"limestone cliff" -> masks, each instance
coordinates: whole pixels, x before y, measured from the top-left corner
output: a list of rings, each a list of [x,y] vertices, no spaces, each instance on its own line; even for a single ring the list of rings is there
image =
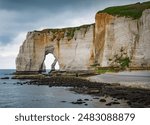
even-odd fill
[[[24,71],[33,72],[39,72],[43,70],[44,61],[47,54],[52,53],[56,59],[55,62],[58,61],[60,68],[60,70],[87,70],[91,67],[89,66],[94,62],[93,51],[93,33],[94,25],[84,25],[80,27],[67,28],[61,29],[46,29],[42,31],[37,31],[29,32],[27,35],[26,39],[23,44],[20,48],[20,51],[16,60],[16,67],[17,71],[24,72]]]
[[[20,48],[20,51],[16,60],[16,70],[20,72],[26,72],[24,71],[33,72],[39,72],[43,70],[45,57],[47,54],[52,53],[55,58],[52,68],[53,68],[57,60],[60,66],[60,70],[71,70],[75,71],[80,70],[87,70],[92,68],[91,64],[92,65],[98,65],[101,67],[123,67],[127,66],[132,68],[145,68],[150,67],[150,8],[150,1],[147,5],[147,3],[137,4],[114,8],[110,8],[103,11],[96,13],[95,24],[89,25],[84,25],[80,27],[69,28],[59,29],[47,29],[40,31],[34,31],[28,33],[26,39],[23,44]]]
[[[118,66],[120,65],[122,59],[123,62],[123,59],[128,59],[130,62],[130,67],[150,67],[150,39],[150,10],[148,9],[144,11],[143,11],[142,15],[139,19],[135,19],[124,17],[113,16],[108,14],[100,13],[99,12],[96,16],[95,37],[95,43],[96,63],[100,64],[101,67]]]

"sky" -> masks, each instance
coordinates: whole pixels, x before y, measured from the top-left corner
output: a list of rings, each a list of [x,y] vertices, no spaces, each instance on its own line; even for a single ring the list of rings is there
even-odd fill
[[[114,6],[123,5],[132,3],[148,1],[146,0],[0,0],[0,69],[15,69],[15,58],[16,58],[19,51],[19,48],[25,39],[26,37],[27,32],[35,30],[41,30],[45,28],[59,28],[66,27],[81,26],[79,25],[94,23],[95,19],[95,14],[100,10],[102,10],[107,7]],[[53,60],[52,56],[51,56],[46,59],[46,65],[51,61]]]

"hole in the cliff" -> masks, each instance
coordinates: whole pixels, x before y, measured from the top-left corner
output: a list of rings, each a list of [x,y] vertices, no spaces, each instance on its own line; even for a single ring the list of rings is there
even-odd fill
[[[46,55],[44,62],[47,74],[50,70],[53,70],[51,69],[53,64],[54,64],[55,58],[53,54],[50,53]],[[54,70],[59,70],[59,67],[58,60],[54,67],[56,69]]]

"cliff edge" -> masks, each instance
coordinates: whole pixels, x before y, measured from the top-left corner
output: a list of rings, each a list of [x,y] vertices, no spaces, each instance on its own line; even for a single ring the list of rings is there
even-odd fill
[[[20,49],[18,56],[16,60],[16,67],[17,71],[22,72],[42,72],[44,68],[44,62],[46,55],[50,53],[54,55],[55,59],[55,62],[58,61],[60,68],[60,70],[88,70],[93,62],[94,61],[93,54],[93,33],[94,25],[92,24],[90,25],[85,25],[78,27],[67,28],[59,29],[45,29],[41,31],[37,31],[29,32],[27,35],[26,39]]]
[[[55,63],[57,60],[60,66],[60,70],[68,71],[89,70],[93,68],[92,66],[97,65],[101,67],[116,67],[123,68],[127,67],[132,68],[150,68],[150,21],[150,2],[146,2],[144,3],[138,3],[130,5],[115,7],[108,8],[104,10],[97,13],[95,19],[95,24],[88,25],[84,25],[79,27],[66,28],[60,29],[45,29],[41,31],[34,31],[28,33],[26,39],[21,47],[17,58],[16,59],[16,70],[19,72],[39,72],[43,71],[45,56],[50,53],[54,54],[55,59]]]

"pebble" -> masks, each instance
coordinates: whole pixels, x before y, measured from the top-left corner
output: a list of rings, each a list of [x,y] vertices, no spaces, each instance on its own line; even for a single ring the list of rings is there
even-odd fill
[[[89,99],[84,99],[84,101],[89,101]]]
[[[73,104],[83,104],[83,102],[82,102],[76,101],[78,102],[70,102]]]
[[[80,102],[78,101],[82,101],[82,99],[78,99],[77,101]]]
[[[107,103],[106,106],[111,106],[112,104],[111,103]]]
[[[120,104],[120,102],[110,102],[113,104]]]
[[[9,79],[9,77],[3,77],[1,78],[0,79]]]
[[[106,100],[104,99],[100,99],[100,102],[106,102]]]
[[[86,104],[83,105],[88,106],[87,102]]]

